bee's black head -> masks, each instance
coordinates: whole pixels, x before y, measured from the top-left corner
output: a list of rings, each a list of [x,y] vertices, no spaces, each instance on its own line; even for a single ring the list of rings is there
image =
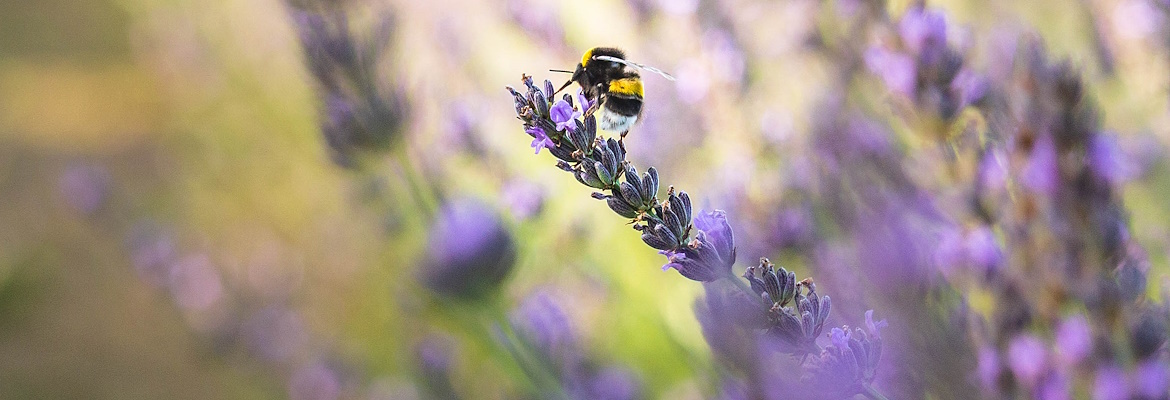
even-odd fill
[[[594,59],[599,56],[606,56],[625,60],[625,53],[618,48],[596,47],[585,52],[581,61],[577,66],[572,76],[557,92],[576,82],[586,91],[586,95],[593,99],[597,95],[595,87],[600,83],[604,83],[622,76],[625,69],[623,64],[611,61]]]

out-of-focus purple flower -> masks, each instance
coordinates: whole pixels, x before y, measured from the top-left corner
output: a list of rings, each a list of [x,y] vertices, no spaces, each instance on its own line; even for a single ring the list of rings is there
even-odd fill
[[[306,329],[305,322],[297,312],[281,306],[270,306],[259,311],[242,323],[241,330],[242,340],[249,350],[264,359],[272,361],[284,361],[293,357],[299,349],[303,348],[309,339],[309,333]]]
[[[1136,393],[1149,398],[1157,398],[1165,395],[1170,388],[1170,367],[1167,366],[1167,362],[1156,357],[1152,357],[1138,365],[1135,372],[1134,381]]]
[[[339,398],[341,393],[341,384],[336,372],[322,362],[313,362],[297,369],[290,378],[288,389],[289,398],[293,400],[331,400]]]
[[[503,197],[508,205],[508,209],[517,220],[525,220],[539,214],[543,208],[545,197],[545,189],[540,185],[536,183],[524,180],[517,179],[510,182],[506,185],[503,191]]]
[[[815,223],[812,216],[808,210],[802,207],[800,208],[787,208],[782,210],[773,218],[771,226],[771,237],[776,245],[782,247],[792,247],[805,246],[811,244],[814,239],[815,231]]]
[[[533,136],[534,138],[530,145],[534,149],[536,154],[539,154],[542,149],[552,149],[555,147],[555,143],[550,139],[542,128],[534,126],[532,127],[526,128],[526,132]]]
[[[510,232],[494,211],[487,206],[474,200],[466,199],[450,202],[442,207],[429,233],[427,258],[421,276],[423,283],[432,290],[443,295],[466,298],[478,297],[498,287],[510,273],[516,258],[514,242]]]
[[[459,397],[452,385],[451,377],[452,359],[452,353],[455,342],[452,338],[441,335],[434,335],[426,338],[416,346],[416,356],[422,375],[422,383],[434,398],[455,398]]]
[[[865,62],[868,69],[882,79],[891,90],[903,96],[912,98],[915,90],[917,70],[914,60],[908,56],[879,47],[873,47],[866,51],[864,55]]]
[[[994,234],[989,227],[983,226],[968,233],[966,244],[967,255],[974,266],[984,271],[994,271],[1001,264],[1003,257],[1002,252],[997,242]]]
[[[978,177],[980,186],[995,193],[1001,193],[1006,187],[1008,173],[1003,161],[1003,157],[997,152],[993,150],[986,152],[980,161],[979,166]]]
[[[421,366],[426,373],[445,373],[451,366],[451,348],[453,344],[450,338],[439,336],[429,337],[417,345],[417,353]]]
[[[75,165],[64,171],[59,179],[58,186],[59,192],[69,205],[84,214],[90,214],[96,211],[104,202],[108,194],[110,179],[109,173],[99,165]]]
[[[1008,348],[1008,366],[1020,382],[1030,387],[1035,387],[1046,367],[1047,349],[1045,343],[1035,336],[1028,334],[1021,334],[1012,339]]]
[[[1122,369],[1113,365],[1098,367],[1093,389],[1093,396],[1094,400],[1124,400],[1129,398],[1129,391],[1126,380],[1126,375]]]
[[[1045,135],[1039,138],[1035,143],[1031,151],[1029,159],[1021,175],[1021,180],[1024,185],[1033,191],[1051,195],[1056,189],[1060,179],[1056,149],[1050,136]]]
[[[1118,185],[1126,182],[1139,174],[1139,167],[1127,157],[1112,134],[1102,132],[1093,136],[1087,151],[1088,162],[1093,173],[1102,178],[1112,185]]]
[[[1084,314],[1076,314],[1063,319],[1056,330],[1054,340],[1058,359],[1067,365],[1074,365],[1079,363],[1092,353],[1093,340],[1091,328]]]
[[[211,262],[210,258],[204,254],[195,254],[176,261],[172,266],[169,287],[172,295],[179,306],[187,310],[198,311],[204,310],[210,307],[220,300],[224,292],[219,273]]]
[[[397,27],[393,14],[382,12],[370,25],[354,30],[345,10],[331,7],[327,9],[294,6],[293,18],[308,67],[318,85],[318,95],[322,104],[322,130],[335,162],[346,167],[357,167],[357,157],[361,152],[382,150],[394,144],[400,136],[401,130],[409,113],[409,106],[403,86],[386,86],[377,74],[379,63]]]
[[[508,15],[517,25],[527,33],[547,45],[558,47],[564,46],[565,34],[560,22],[559,11],[555,3],[526,0],[510,0],[505,3]]]
[[[157,288],[164,287],[169,281],[174,260],[177,256],[176,245],[171,233],[152,223],[140,223],[131,230],[128,247],[130,251],[131,262],[140,278],[146,283]]]
[[[944,47],[947,42],[947,29],[945,17],[942,13],[918,8],[911,8],[903,16],[899,24],[899,32],[903,43],[913,54],[920,55],[932,48]]]
[[[714,354],[727,364],[746,370],[756,368],[760,354],[757,350],[759,346],[754,330],[769,327],[769,315],[751,298],[739,291],[722,290],[722,286],[712,283],[703,283],[706,295],[695,303],[694,310],[701,327],[703,336]]]
[[[1067,400],[1072,399],[1069,392],[1070,384],[1068,377],[1061,370],[1054,370],[1046,376],[1036,389],[1035,398],[1038,400]]]
[[[555,123],[557,131],[565,131],[575,123],[575,119],[580,118],[584,113],[580,110],[575,110],[573,106],[567,101],[562,99],[556,101],[550,109],[550,119]]]
[[[678,251],[670,250],[664,250],[660,252],[668,257],[669,263],[663,266],[664,270],[674,268],[681,274],[689,279],[707,282],[730,276],[731,268],[735,261],[735,245],[732,230],[727,221],[725,214],[721,209],[709,212],[700,211],[694,218],[694,226],[698,231],[695,240]]]
[[[980,347],[977,357],[977,363],[976,374],[979,381],[983,388],[987,389],[991,389],[995,388],[1001,369],[1000,359],[998,352],[995,348],[988,346]]]
[[[802,380],[808,383],[813,392],[817,394],[816,398],[836,399],[845,398],[865,392],[865,387],[874,381],[883,346],[878,331],[885,321],[873,323],[872,310],[867,313],[867,330],[832,328],[829,334],[831,344],[814,360],[809,374]]]
[[[573,394],[575,398],[584,399],[611,400],[632,400],[642,398],[641,383],[633,373],[622,367],[607,367],[587,377],[579,391]]]
[[[524,339],[548,358],[562,366],[569,365],[576,360],[576,339],[573,327],[568,316],[549,294],[544,291],[537,291],[525,298],[511,314],[510,319],[518,332]]]
[[[963,68],[955,77],[951,84],[951,89],[957,93],[960,101],[959,108],[964,108],[982,100],[988,91],[990,85],[987,79],[983,76],[967,68]]]
[[[996,270],[1002,261],[1003,255],[992,231],[985,225],[964,233],[960,229],[949,230],[944,233],[936,248],[934,256],[936,264],[941,268],[944,273],[950,273],[955,266],[967,266],[973,268],[978,272],[985,273]]]
[[[865,324],[868,335],[874,339],[881,339],[880,331],[888,326],[888,322],[885,319],[874,322],[873,318],[874,310],[870,309],[865,312]]]

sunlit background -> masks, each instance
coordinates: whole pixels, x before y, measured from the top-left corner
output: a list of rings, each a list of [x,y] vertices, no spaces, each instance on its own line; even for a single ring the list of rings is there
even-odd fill
[[[669,71],[676,82],[646,72],[644,117],[623,142],[638,169],[655,166],[663,183],[688,192],[696,209],[726,209],[737,247],[736,275],[763,257],[817,282],[817,290],[834,296],[828,326],[863,326],[866,309],[891,322],[883,332],[887,348],[874,385],[890,398],[1040,397],[1040,388],[997,394],[976,374],[979,349],[1011,346],[977,333],[970,315],[991,315],[999,302],[1016,302],[970,276],[940,266],[948,236],[939,226],[973,226],[962,185],[982,153],[924,132],[995,129],[973,104],[945,124],[887,86],[865,49],[898,46],[897,22],[913,2],[879,4],[890,26],[848,30],[873,1],[639,0],[620,1],[336,0],[43,0],[0,3],[0,398],[292,398],[296,399],[545,398],[558,385],[575,398],[735,398],[726,387],[738,373],[712,351],[694,311],[705,286],[662,268],[665,258],[544,152],[534,155],[505,85],[523,90],[522,73],[561,85],[582,55],[591,46],[621,46],[631,60]],[[1068,60],[1096,109],[1097,125],[1116,147],[1116,196],[1128,224],[1127,246],[1144,253],[1142,303],[1164,301],[1170,245],[1170,174],[1165,148],[1170,136],[1170,4],[1157,0],[927,1],[927,8],[946,14],[947,43],[964,56],[964,67],[990,80],[1011,74],[1012,54],[1030,45],[1044,48],[1050,61]],[[885,138],[861,147],[893,147],[915,198],[930,198],[945,224],[908,219],[874,222],[842,210],[866,210],[864,189],[839,198],[825,179],[824,141],[851,146],[857,137],[815,134],[864,116]],[[519,357],[540,346],[517,339],[527,327],[567,344],[589,379],[583,384]],[[312,34],[339,26],[343,14],[361,65],[351,70],[328,65],[344,45]],[[1071,376],[1066,391],[1078,399],[1096,394],[1101,377],[1082,371]],[[1040,310],[1080,310],[1082,300],[1073,296],[1037,299]],[[931,271],[912,291],[900,286],[914,261]],[[996,228],[994,241],[1011,249],[1012,234]],[[1054,327],[1035,321],[1027,329],[1044,338]],[[1118,355],[1120,369],[1131,372],[1138,361]],[[1114,325],[1096,337],[1125,336]],[[884,232],[890,241],[855,239]],[[876,261],[892,250],[905,260]],[[1165,344],[1159,341],[1156,360],[1166,361]],[[472,262],[451,261],[470,251]],[[928,311],[906,313],[908,303]]]

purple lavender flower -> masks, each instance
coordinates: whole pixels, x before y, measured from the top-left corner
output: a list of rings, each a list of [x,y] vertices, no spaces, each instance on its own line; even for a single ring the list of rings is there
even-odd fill
[[[1135,163],[1128,159],[1126,154],[1121,148],[1113,135],[1105,133],[1098,133],[1091,139],[1087,153],[1087,157],[1089,165],[1094,174],[1104,179],[1111,185],[1118,185],[1126,182],[1139,174],[1139,168]]]
[[[743,277],[749,281],[751,290],[770,303],[766,304],[768,321],[765,325],[769,337],[777,340],[777,344],[782,351],[797,354],[817,353],[818,349],[816,342],[831,311],[831,297],[817,295],[816,285],[809,280],[797,282],[794,274],[781,267],[777,270],[767,258],[761,258],[759,265],[747,268]],[[874,332],[885,324],[884,320],[874,325],[871,312],[867,316],[867,328]],[[796,307],[787,307],[791,303]]]
[[[964,233],[958,229],[949,230],[944,233],[937,246],[934,255],[935,262],[944,273],[950,273],[955,266],[968,266],[981,273],[987,273],[996,270],[1002,262],[1003,255],[992,231],[986,225]]]
[[[865,63],[869,70],[881,78],[890,89],[896,93],[908,97],[913,97],[917,70],[913,59],[905,55],[893,52],[880,47],[875,47],[866,51],[864,55]]]
[[[164,287],[168,282],[172,274],[173,260],[178,257],[176,244],[171,232],[153,223],[141,222],[134,227],[131,231],[128,245],[130,253],[131,263],[140,279],[149,285],[158,288]]]
[[[525,220],[533,217],[539,214],[543,209],[545,202],[545,188],[534,182],[518,179],[510,182],[506,185],[503,191],[503,197],[508,206],[508,209],[516,220]]]
[[[1003,254],[997,242],[994,234],[990,228],[984,226],[976,229],[968,233],[966,245],[967,255],[971,263],[982,271],[989,272],[996,270],[1003,260]]]
[[[1057,162],[1057,155],[1055,146],[1050,136],[1046,135],[1037,140],[1032,149],[1027,163],[1020,178],[1024,185],[1033,191],[1050,195],[1056,190],[1059,184],[1060,177]]]
[[[695,313],[702,329],[703,336],[714,354],[720,357],[727,364],[743,370],[754,370],[759,362],[760,355],[758,350],[760,347],[754,330],[767,328],[771,322],[768,314],[742,292],[722,290],[723,286],[713,283],[703,283],[705,296],[697,301],[694,306]]]
[[[960,109],[975,104],[984,98],[989,90],[990,84],[987,78],[967,68],[963,68],[955,77],[951,84],[951,90],[958,94],[959,102],[958,108]]]
[[[898,27],[904,45],[914,54],[921,55],[933,48],[945,47],[947,41],[945,16],[941,12],[930,11],[920,8],[912,8],[903,15]]]
[[[511,271],[516,257],[515,248],[511,234],[493,210],[475,200],[465,199],[449,203],[442,207],[428,237],[428,250],[421,276],[423,283],[432,290],[440,294],[457,297],[470,298],[481,296],[498,287]]]
[[[1070,382],[1068,377],[1062,370],[1055,370],[1046,375],[1035,391],[1035,398],[1039,400],[1067,400],[1072,399],[1069,392]]]
[[[596,101],[590,101],[585,95],[583,90],[579,90],[575,96],[578,106],[577,113],[583,115],[583,113],[591,108],[595,105]]]
[[[556,147],[555,143],[550,139],[542,128],[533,126],[526,129],[526,132],[534,138],[530,145],[534,149],[536,154],[540,153],[541,149],[552,149]]]
[[[317,84],[317,92],[322,104],[322,121],[320,127],[336,163],[345,167],[357,167],[355,157],[360,150],[383,150],[395,143],[409,113],[405,90],[400,86],[386,86],[377,71],[381,60],[396,26],[394,17],[385,12],[359,34],[352,28],[347,13],[340,8],[313,8],[308,5],[300,5],[291,15],[306,59],[306,63]]]
[[[997,381],[1000,374],[1001,368],[999,353],[995,348],[988,346],[984,346],[979,349],[977,356],[977,360],[976,375],[981,385],[986,389],[994,389]]]
[[[172,264],[168,286],[175,301],[182,308],[195,311],[205,310],[217,303],[224,296],[224,290],[219,272],[211,262],[210,258],[204,254],[195,254],[176,261]]]
[[[323,363],[318,361],[303,366],[297,369],[290,378],[288,389],[289,398],[295,400],[331,400],[339,398],[341,394],[341,382],[336,372]]]
[[[1113,365],[1109,365],[1098,368],[1094,383],[1093,392],[1093,398],[1096,400],[1124,400],[1129,398],[1129,391],[1126,380],[1126,375],[1122,369]]]
[[[880,328],[884,326],[884,320],[877,323],[872,322],[872,310],[866,313],[867,329],[832,328],[829,334],[831,345],[827,347],[813,363],[813,366],[805,380],[816,395],[815,398],[836,399],[846,398],[863,393],[875,378],[882,351],[880,335]]]
[[[560,368],[566,368],[577,360],[576,347],[576,338],[573,327],[566,313],[546,291],[536,291],[525,298],[511,314],[510,319],[513,325],[524,340],[539,351],[550,361]]]
[[[550,109],[550,118],[555,124],[557,131],[564,131],[572,126],[577,118],[580,118],[583,114],[581,110],[574,109],[573,105],[563,99],[561,100],[557,100]]]
[[[1054,338],[1058,359],[1067,365],[1074,365],[1079,363],[1091,354],[1093,343],[1091,327],[1083,314],[1076,314],[1063,319],[1056,330]]]
[[[422,373],[422,382],[427,391],[435,398],[457,399],[459,397],[452,385],[452,364],[455,341],[450,337],[443,335],[432,335],[423,340],[415,348],[417,361]]]
[[[243,342],[248,350],[263,359],[271,361],[286,361],[295,356],[297,351],[305,346],[309,340],[309,333],[302,317],[295,311],[283,306],[274,305],[261,309],[244,321],[240,327]]]
[[[570,390],[574,398],[581,399],[612,400],[632,400],[642,398],[640,381],[632,372],[625,368],[619,367],[607,367],[598,371],[587,374],[580,383]]]
[[[1018,380],[1030,387],[1035,387],[1046,367],[1047,349],[1045,343],[1035,336],[1028,334],[1022,334],[1015,337],[1010,343],[1008,349],[1008,365]]]
[[[694,226],[698,231],[695,240],[678,250],[664,250],[660,252],[668,257],[669,262],[663,266],[663,270],[673,268],[689,279],[708,282],[730,276],[731,268],[735,261],[735,245],[732,231],[722,210],[717,210],[710,212],[700,211],[694,220]]]
[[[1170,367],[1167,366],[1167,362],[1157,357],[1153,357],[1139,364],[1136,369],[1134,378],[1135,392],[1138,394],[1148,398],[1157,398],[1165,395],[1170,388]]]
[[[111,179],[109,173],[102,167],[98,165],[83,165],[70,166],[60,177],[58,184],[59,192],[69,205],[83,214],[91,214],[100,208],[107,196]]]

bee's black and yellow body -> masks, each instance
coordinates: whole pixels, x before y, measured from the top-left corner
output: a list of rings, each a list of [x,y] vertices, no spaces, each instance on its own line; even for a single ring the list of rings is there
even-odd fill
[[[637,121],[641,114],[644,94],[641,78],[637,70],[627,65],[612,61],[595,59],[600,55],[624,60],[625,56],[621,49],[598,47],[585,52],[572,77],[564,86],[577,82],[582,88],[587,99],[596,102],[596,111],[599,111],[598,126],[602,129],[620,133],[623,137]]]

